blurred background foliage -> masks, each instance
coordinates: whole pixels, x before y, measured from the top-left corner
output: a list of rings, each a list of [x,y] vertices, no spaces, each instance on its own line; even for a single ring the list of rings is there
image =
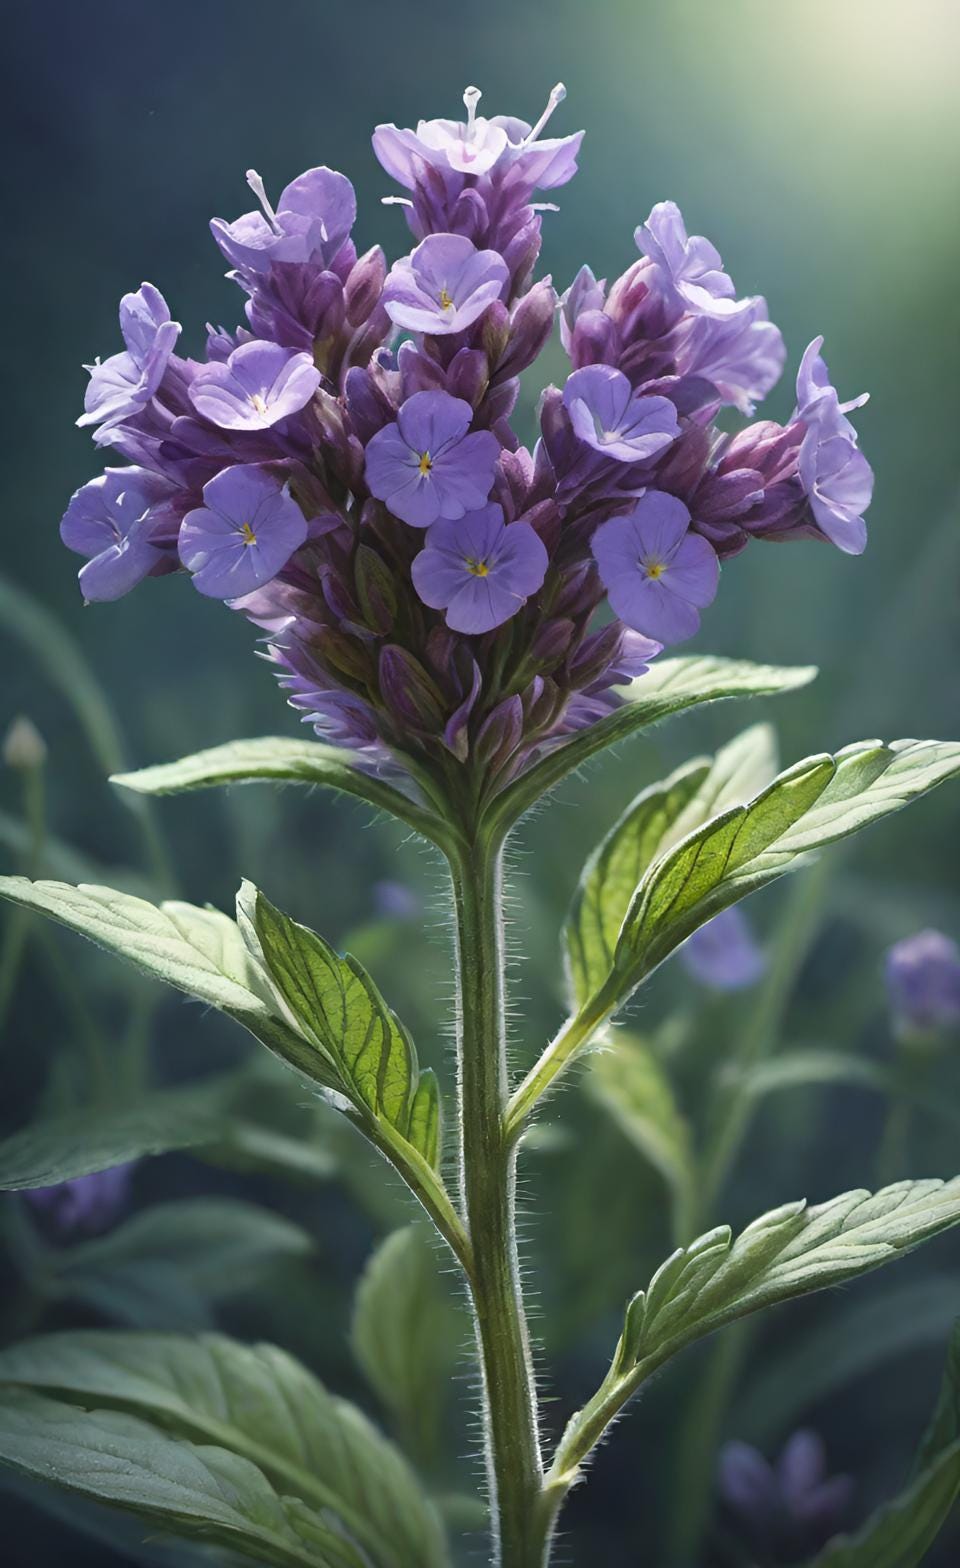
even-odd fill
[[[167,891],[229,908],[240,872],[364,961],[449,1084],[449,939],[438,864],[389,824],[369,826],[359,807],[301,791],[239,790],[132,811],[105,783],[110,767],[160,761],[237,736],[297,731],[244,624],[171,579],[150,581],[122,603],[84,610],[55,528],[70,492],[99,469],[86,435],[73,429],[85,382],[80,362],[115,351],[117,298],[146,277],[162,288],[197,354],[206,319],[234,325],[241,305],[205,229],[212,213],[230,217],[250,205],[242,175],[253,164],[272,190],[315,162],[344,169],[360,195],[359,244],[406,249],[402,217],[377,203],[388,186],[368,147],[373,124],[456,112],[468,81],[484,88],[484,109],[535,118],[555,79],[569,86],[560,129],[588,128],[580,175],[545,222],[544,266],[564,288],[583,260],[610,277],[630,263],[633,227],[667,195],[718,245],[741,292],[763,292],[792,349],[790,369],[767,411],[786,418],[799,352],[818,331],[842,394],[873,393],[859,428],[878,477],[867,556],[857,562],[811,544],[786,552],[758,545],[729,564],[698,645],[759,661],[819,662],[820,681],[773,710],[784,760],[869,735],[957,735],[959,714],[960,465],[957,457],[959,13],[953,0],[808,0],[804,6],[640,0],[487,0],[483,6],[331,0],[167,0],[162,8],[111,0],[89,7],[43,0],[9,11],[3,104],[10,123],[5,224],[16,236],[4,299],[5,417],[1,727],[26,712],[47,740],[45,869]],[[790,1307],[734,1347],[720,1370],[708,1345],[661,1379],[618,1431],[569,1508],[563,1560],[638,1567],[666,1554],[667,1524],[705,1483],[676,1470],[677,1428],[717,1378],[730,1384],[713,1430],[774,1453],[798,1423],[821,1430],[832,1467],[855,1477],[855,1516],[899,1484],[933,1395],[949,1323],[960,1307],[960,1258],[955,1237],[847,1295]],[[117,1320],[171,1328],[215,1323],[282,1343],[400,1432],[445,1494],[476,1489],[475,1439],[461,1408],[472,1380],[464,1359],[432,1431],[378,1405],[370,1347],[349,1330],[351,1293],[377,1240],[410,1215],[384,1174],[348,1136],[323,1123],[310,1147],[323,1184],[290,1184],[261,1159],[166,1157],[136,1170],[132,1197],[138,1214],[178,1200],[253,1204],[287,1220],[218,1271],[185,1262],[120,1294],[62,1284],[39,1303],[22,1289],[37,1227],[8,1199],[2,1330]],[[879,976],[885,946],[925,924],[960,938],[957,794],[947,791],[835,857],[804,911],[792,889],[750,907],[761,941],[793,947],[783,992],[710,997],[672,964],[647,990],[632,1027],[683,1036],[686,1064],[713,1062],[747,1029],[781,1029],[788,1045],[848,1050],[881,1064],[893,1051]],[[595,1097],[567,1088],[523,1170],[528,1269],[538,1333],[551,1364],[545,1422],[552,1432],[595,1384],[614,1336],[618,1308],[669,1246],[662,1178]],[[61,934],[11,927],[8,915],[0,971],[3,1065],[0,1134],[15,1131],[40,1107],[75,1105],[143,1070],[170,1085],[245,1062],[245,1041]],[[727,706],[681,721],[594,767],[526,828],[515,849],[510,921],[515,954],[516,1062],[528,1062],[561,1013],[557,933],[583,858],[638,788],[736,731],[739,715]],[[874,1179],[886,1110],[879,1094],[840,1086],[797,1088],[765,1098],[722,1201],[722,1218],[738,1222],[803,1191],[815,1200]],[[161,1559],[85,1510],[86,1547],[68,1503],[58,1524],[22,1493],[8,1494],[10,1562],[133,1563]],[[39,784],[7,768],[0,776],[0,864],[28,865]],[[957,1171],[957,1123],[917,1115],[909,1143],[913,1175]],[[305,1137],[297,1104],[269,1077],[242,1092],[279,1102],[272,1129]],[[957,1106],[960,1074],[949,1052],[934,1063],[931,1096]],[[744,1562],[720,1521],[702,1561]],[[928,1560],[956,1562],[957,1533]],[[559,346],[545,357],[546,375],[564,375]]]

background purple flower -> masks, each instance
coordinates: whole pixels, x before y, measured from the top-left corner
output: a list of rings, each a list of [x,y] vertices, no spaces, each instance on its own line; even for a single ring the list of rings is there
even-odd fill
[[[685,505],[675,497],[658,491],[647,491],[627,514],[612,518],[595,531],[591,545],[613,610],[627,625],[667,645],[693,636],[699,625],[698,610],[713,601],[717,588],[720,569],[716,555],[705,539],[689,531],[690,515]]]
[[[960,1026],[960,947],[943,933],[929,928],[892,945],[885,957],[885,977],[890,1008],[899,1028],[925,1033]]]
[[[749,987],[760,979],[766,968],[765,955],[755,940],[747,918],[738,906],[722,912],[697,930],[680,948],[680,956],[685,968],[698,982],[715,990],[731,991]]]
[[[811,341],[804,352],[798,372],[796,385],[797,401],[797,411],[795,417],[806,420],[813,417],[821,404],[822,410],[831,409],[834,415],[843,415],[864,405],[869,399],[869,394],[865,393],[842,404],[831,382],[829,371],[820,351],[824,341],[821,335]],[[851,431],[854,427],[845,421]]]
[[[32,1209],[48,1219],[53,1229],[63,1237],[78,1232],[91,1232],[106,1229],[119,1218],[129,1201],[131,1183],[136,1162],[130,1162],[61,1182],[48,1187],[29,1189],[22,1196]]]
[[[145,407],[157,391],[181,329],[179,324],[171,321],[166,301],[154,285],[143,283],[139,291],[123,296],[119,312],[120,326],[127,350],[89,367],[90,380],[85,393],[84,413],[77,421],[78,426],[112,423],[137,413]]]
[[[658,266],[664,280],[688,308],[699,313],[723,315],[742,309],[745,302],[736,302],[733,282],[724,271],[721,257],[712,243],[702,236],[688,236],[680,209],[674,202],[668,201],[654,205],[645,224],[636,228],[635,237],[638,248]]]
[[[256,340],[243,344],[232,352],[226,361],[207,365],[196,376],[190,388],[191,401],[198,412],[222,429],[233,430],[265,429],[298,412],[310,401],[320,384],[321,377],[308,354],[294,352],[276,344]]]
[[[422,601],[434,609],[445,609],[447,625],[453,630],[471,634],[487,632],[509,619],[543,583],[548,564],[548,552],[531,525],[521,522],[505,525],[501,507],[491,504],[457,521],[440,521],[430,529],[425,548],[414,560],[411,571],[414,585]]]
[[[770,1464],[758,1450],[742,1442],[729,1442],[722,1448],[718,1466],[718,1489],[723,1502],[738,1521],[754,1552],[759,1553],[765,1562],[784,1565],[798,1563],[817,1552],[848,1523],[854,1483],[846,1476],[829,1476],[824,1445],[817,1433],[800,1429],[789,1438],[775,1464]]]
[[[477,249],[469,238],[456,234],[436,234],[428,237],[408,256],[397,262],[386,279],[381,301],[394,324],[411,331],[442,335],[464,331],[500,296],[509,274],[506,264],[496,251]]]
[[[273,474],[256,465],[240,465],[223,470],[203,487],[203,506],[187,514],[180,532],[180,559],[193,576],[194,586],[205,596],[229,600],[249,593],[275,577],[306,538],[309,527],[298,505]]]
[[[492,487],[500,446],[490,431],[467,433],[474,413],[468,403],[442,392],[423,391],[413,394],[400,409],[396,421],[376,433],[366,448],[366,479],[372,495],[385,502],[395,515],[414,527],[427,527],[439,518],[455,519],[484,504]]]
[[[165,542],[169,548],[176,540],[181,513],[174,501],[176,487],[160,475],[138,467],[108,468],[104,475],[84,485],[73,495],[60,526],[60,535],[66,547],[90,558],[78,575],[84,597],[88,602],[117,600],[164,563],[164,552],[158,543]]]
[[[634,392],[626,376],[611,366],[596,363],[574,371],[565,384],[563,398],[577,436],[600,453],[619,462],[647,461],[666,448],[680,433],[676,408],[668,399]]]
[[[855,435],[833,422],[837,415],[827,412],[824,422],[816,412],[803,438],[798,460],[800,477],[815,520],[824,535],[846,553],[857,555],[863,552],[867,541],[866,524],[863,515],[872,498],[874,479],[871,467],[857,445]],[[840,415],[844,427],[849,423]]]

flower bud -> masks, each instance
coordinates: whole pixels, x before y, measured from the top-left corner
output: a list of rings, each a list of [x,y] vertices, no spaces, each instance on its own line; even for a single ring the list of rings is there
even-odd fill
[[[563,618],[547,621],[538,629],[531,645],[529,657],[531,663],[541,670],[552,668],[563,658],[570,646],[576,630],[575,623],[571,620]]]
[[[375,246],[356,261],[348,276],[344,288],[344,299],[347,319],[353,327],[366,321],[379,300],[387,272],[385,257],[381,247]]]
[[[443,735],[444,745],[461,761],[465,761],[469,753],[469,720],[482,686],[482,679],[479,667],[475,660],[471,659],[469,673],[470,683],[465,696],[447,722],[444,728]],[[455,659],[456,648],[450,656]]]
[[[387,399],[368,371],[358,366],[353,366],[347,372],[344,384],[344,401],[353,431],[362,442],[367,443],[377,431],[394,418],[394,411]]]
[[[495,768],[505,762],[518,746],[523,732],[523,704],[518,694],[506,699],[495,707],[483,722],[478,732],[474,749],[474,755],[477,762]]]
[[[960,1027],[960,947],[937,930],[925,930],[897,943],[887,952],[885,970],[888,999],[898,1033],[903,1037],[933,1036],[948,1029]]]
[[[361,544],[358,548],[355,561],[355,583],[358,601],[365,623],[380,636],[387,635],[392,628],[396,617],[398,600],[395,581],[388,567],[379,554],[367,545]]]
[[[373,673],[370,653],[358,639],[350,637],[332,627],[320,626],[313,634],[312,643],[323,664],[340,675],[365,686],[369,684]]]
[[[578,319],[571,335],[570,356],[574,370],[593,363],[614,363],[617,357],[617,331],[615,325],[603,311],[591,310],[583,313]]]
[[[590,266],[582,265],[571,285],[560,298],[560,328],[562,345],[567,353],[571,353],[572,335],[579,318],[585,312],[601,312],[604,306],[605,294],[605,283],[597,281]]]
[[[470,188],[461,192],[454,205],[452,215],[454,232],[466,234],[479,247],[481,239],[488,227],[489,221],[487,205],[476,189]]]
[[[489,364],[486,354],[480,350],[464,348],[458,351],[448,367],[446,379],[446,389],[449,394],[465,401],[475,408],[485,394],[489,380]]]
[[[506,350],[510,335],[510,315],[506,306],[499,300],[488,306],[482,318],[480,336],[481,345],[490,365],[497,366]]]
[[[14,719],[7,731],[2,744],[2,757],[5,764],[10,768],[22,771],[32,771],[43,767],[48,753],[46,743],[31,719],[21,715]]]
[[[410,726],[418,732],[440,736],[443,726],[443,700],[440,690],[417,659],[406,650],[394,644],[388,644],[381,651],[379,663],[379,680],[381,695],[394,717],[401,725]]]
[[[556,292],[546,278],[535,285],[518,303],[511,318],[509,340],[502,360],[495,364],[495,373],[498,379],[508,376],[518,375],[534,361],[545,345],[551,333],[558,303]]]

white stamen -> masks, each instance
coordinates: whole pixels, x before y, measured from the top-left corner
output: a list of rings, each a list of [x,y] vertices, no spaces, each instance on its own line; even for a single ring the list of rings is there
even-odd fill
[[[263,180],[257,171],[251,169],[246,172],[246,182],[256,196],[262,207],[268,223],[275,234],[280,234],[281,230],[277,221],[276,214],[267,197]]]
[[[392,205],[409,207],[413,207],[414,203],[411,199],[394,195],[381,197],[381,204],[388,206]]]
[[[560,208],[557,204],[549,202],[543,202],[541,203],[531,203],[530,207],[532,211],[553,212],[559,212]]]
[[[539,120],[524,140],[523,145],[528,145],[537,139],[557,107],[567,96],[566,86],[561,82],[556,84],[550,93],[547,105]]]
[[[475,86],[468,86],[463,95],[463,101],[467,110],[467,140],[471,137],[474,131],[477,105],[482,95],[481,90]]]

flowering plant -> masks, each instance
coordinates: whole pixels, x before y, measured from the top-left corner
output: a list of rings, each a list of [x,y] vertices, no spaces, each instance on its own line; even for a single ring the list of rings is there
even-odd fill
[[[491,1561],[507,1568],[544,1568],[563,1503],[613,1421],[646,1380],[685,1346],[765,1306],[857,1276],[960,1221],[960,1181],[913,1181],[765,1214],[740,1234],[709,1225],[745,1109],[728,1095],[677,1227],[677,1249],[629,1303],[607,1375],[545,1456],[518,1258],[515,1201],[516,1163],[547,1099],[589,1048],[622,1049],[608,1026],[646,979],[683,943],[692,971],[735,985],[757,978],[757,954],[732,907],[832,843],[960,772],[960,745],[864,741],[776,772],[765,730],[756,729],[641,793],[588,861],[564,933],[570,1005],[567,1021],[518,1083],[507,1074],[502,916],[504,844],[527,813],[595,754],[656,722],[703,702],[792,690],[815,672],[664,652],[694,635],[735,558],[756,540],[829,542],[851,555],[862,551],[873,478],[849,416],[865,399],[840,400],[815,339],[799,361],[795,411],[786,425],[751,418],[785,366],[786,348],[760,297],[739,298],[716,250],[664,201],[636,228],[637,260],[609,286],[585,266],[562,295],[535,274],[547,194],[574,176],[582,136],[542,134],[565,92],[557,86],[539,123],[479,115],[478,89],[465,92],[466,118],[377,127],[373,144],[415,242],[391,267],[379,248],[356,255],[354,190],[344,175],[320,166],[291,181],[273,205],[257,173],[247,174],[260,208],[211,229],[247,302],[242,328],[209,327],[203,361],[179,356],[180,331],[158,289],[146,283],[120,303],[123,351],[91,366],[82,423],[123,461],[76,492],[61,523],[87,601],[117,599],[148,576],[179,574],[253,623],[288,699],[319,738],[244,740],[116,780],[148,795],[260,780],[328,785],[392,814],[441,852],[449,869],[457,936],[457,1093],[444,1092],[364,968],[244,883],[235,915],[83,885],[1,879],[6,897],[58,920],[236,1020],[357,1126],[407,1183],[463,1274],[475,1325],[491,1515]],[[115,1335],[11,1352],[1,1375],[17,1388],[12,1462],[243,1556],[317,1568],[437,1568],[449,1559],[435,1512],[393,1450],[285,1356],[221,1341],[141,1344]],[[956,1409],[924,1452],[923,1484],[898,1505],[904,1565],[930,1540],[960,1483]],[[511,426],[521,387],[557,320],[571,374],[542,393],[532,451]],[[821,1562],[867,1565],[888,1547],[889,1515]],[[716,423],[726,409],[744,418],[735,435]]]

